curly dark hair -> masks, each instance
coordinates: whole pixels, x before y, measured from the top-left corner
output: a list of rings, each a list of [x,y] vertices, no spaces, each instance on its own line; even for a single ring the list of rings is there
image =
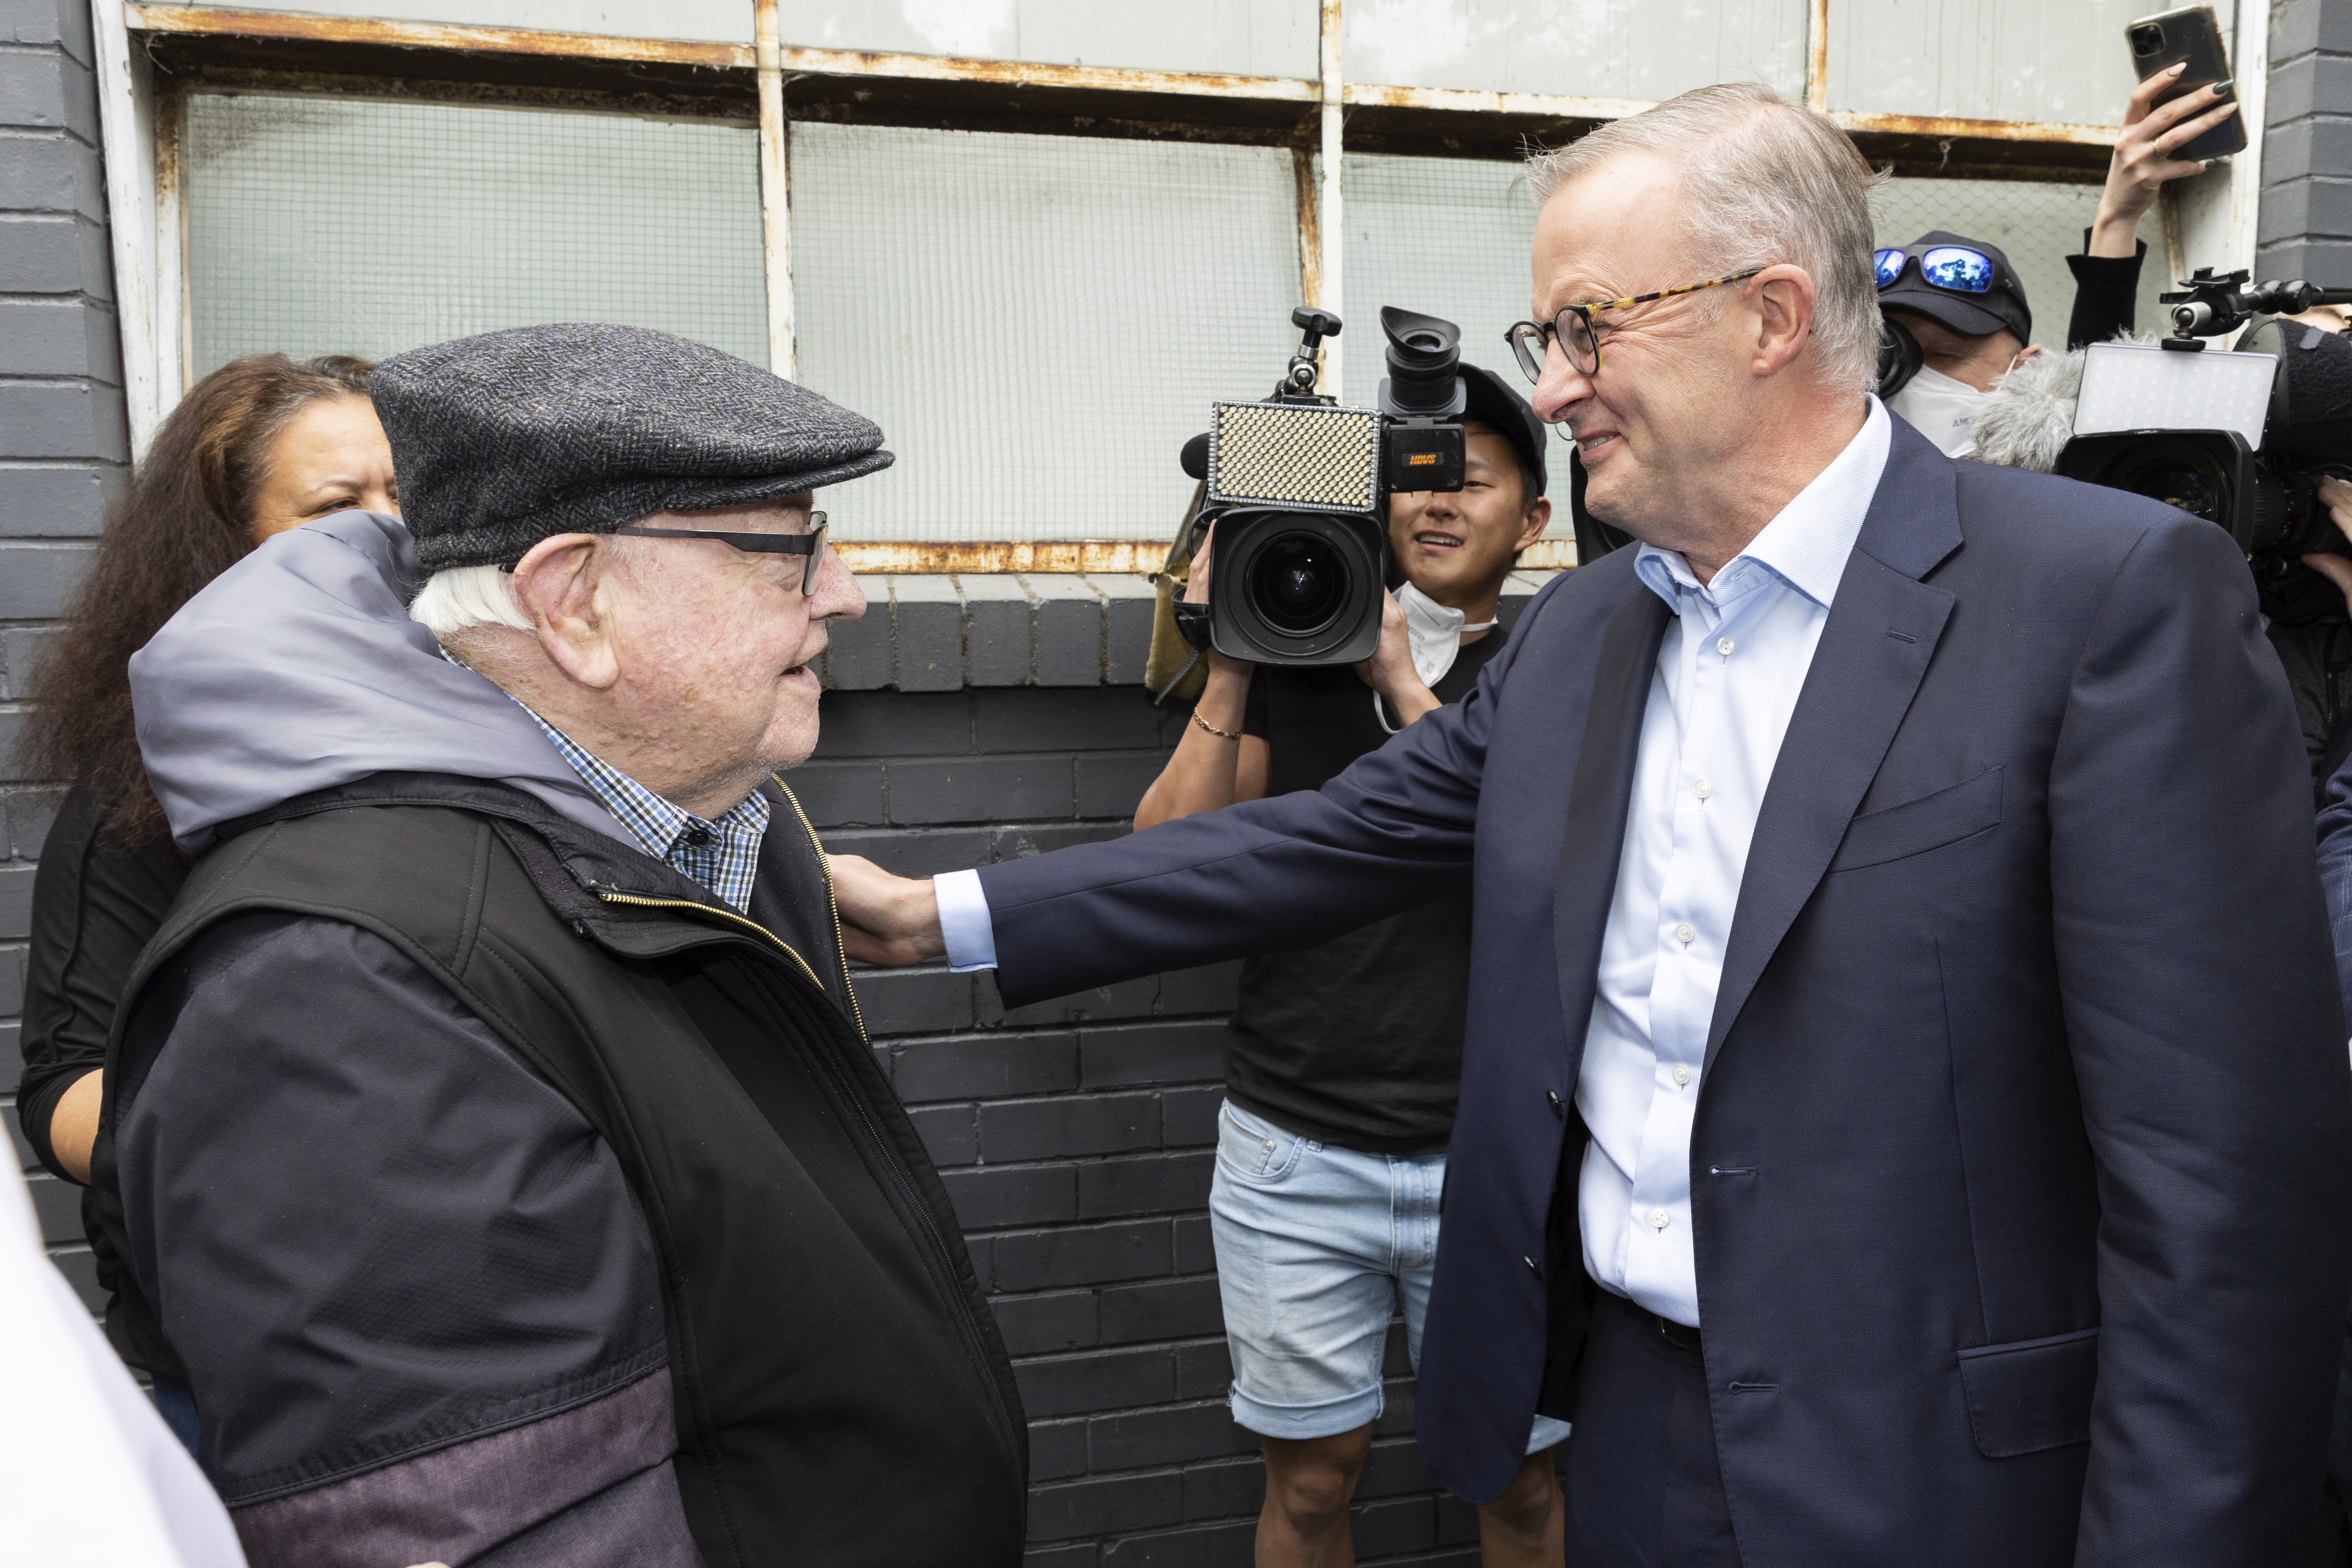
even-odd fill
[[[41,660],[26,694],[33,706],[20,752],[35,775],[89,788],[109,832],[123,841],[142,841],[165,830],[164,817],[144,771],[134,731],[127,661],[198,591],[255,548],[252,512],[274,443],[297,416],[314,403],[335,397],[365,397],[370,361],[336,354],[301,361],[269,353],[231,361],[196,383],[167,417],[110,510],[91,568],[68,608],[64,630]]]

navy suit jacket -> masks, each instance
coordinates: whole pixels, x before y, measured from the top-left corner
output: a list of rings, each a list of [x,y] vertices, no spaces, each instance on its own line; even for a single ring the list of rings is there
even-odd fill
[[[1749,1566],[2278,1564],[2313,1519],[2352,1273],[2352,1080],[2315,860],[2308,775],[2283,670],[2260,633],[2251,576],[2222,530],[2117,491],[1947,458],[1898,420],[1888,465],[1846,569],[1763,801],[1727,945],[1691,1145],[1694,1244],[1711,1410],[1733,1522]],[[1457,1493],[1491,1500],[1513,1477],[1537,1408],[1562,1415],[1591,1300],[1576,1234],[1575,1179],[1585,1138],[1573,1102],[1648,688],[1668,612],[1622,551],[1558,579],[1538,596],[1470,699],[1423,719],[1327,785],[982,871],[1008,1005],[1156,970],[1313,942],[1474,881],[1474,958],[1464,1077],[1417,1400],[1423,1459]]]

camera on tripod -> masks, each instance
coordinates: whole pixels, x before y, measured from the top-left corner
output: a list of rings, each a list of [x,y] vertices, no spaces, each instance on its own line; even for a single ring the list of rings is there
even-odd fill
[[[1297,666],[1352,663],[1369,658],[1378,646],[1388,567],[1387,499],[1396,491],[1457,491],[1464,486],[1466,391],[1459,372],[1459,328],[1450,321],[1392,308],[1381,310],[1389,374],[1380,383],[1377,409],[1349,408],[1317,392],[1318,345],[1342,330],[1336,314],[1301,307],[1290,318],[1305,335],[1272,396],[1263,401],[1213,403],[1211,430],[1185,447],[1185,470],[1207,487],[1193,529],[1216,526],[1209,605],[1176,604],[1177,625],[1188,642],[1251,662]]]
[[[2218,277],[2207,267],[2159,299],[2171,309],[2175,334],[2157,344],[2093,344],[2085,355],[2072,437],[2057,458],[2054,472],[2164,501],[2228,530],[2251,563],[2267,616],[2294,623],[2344,608],[2340,594],[2309,592],[2315,581],[2298,558],[2312,552],[2352,553],[2316,494],[2322,477],[2352,478],[2352,338],[2284,318],[2318,303],[2352,303],[2352,290],[2322,290],[2302,281],[2247,285],[2245,270]],[[2253,322],[2234,352],[2209,351],[2205,341]]]

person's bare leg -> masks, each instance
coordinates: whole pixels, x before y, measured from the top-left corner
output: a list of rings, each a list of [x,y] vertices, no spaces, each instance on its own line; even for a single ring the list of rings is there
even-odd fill
[[[1348,1507],[1369,1455],[1372,1428],[1369,1424],[1353,1431],[1330,1437],[1299,1440],[1265,1437],[1263,1441],[1266,1468],[1266,1496],[1256,1535],[1256,1568],[1352,1568],[1355,1562]]]
[[[1550,1449],[1528,1457],[1506,1493],[1478,1510],[1481,1556],[1485,1568],[1559,1568],[1564,1561],[1564,1499]]]

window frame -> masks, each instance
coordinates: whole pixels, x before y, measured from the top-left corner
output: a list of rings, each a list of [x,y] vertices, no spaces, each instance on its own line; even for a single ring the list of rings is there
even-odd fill
[[[1339,67],[1342,0],[1319,0],[1319,78],[1250,77],[800,47],[780,40],[775,0],[755,0],[751,43],[713,43],[95,0],[102,130],[133,453],[139,452],[185,386],[191,358],[182,165],[186,96],[197,90],[268,90],[689,115],[757,124],[770,363],[789,376],[796,363],[789,209],[791,124],[811,119],[1117,136],[1168,136],[1289,146],[1294,155],[1301,300],[1344,311],[1343,173],[1348,152],[1508,159],[1529,139],[1554,143],[1653,105],[1638,100],[1412,87],[1346,80]],[[2099,183],[2116,132],[2110,127],[1831,110],[1828,0],[1809,0],[1805,101],[1848,132],[1872,163],[1904,175]],[[1165,546],[1153,541],[840,542],[856,569],[896,572],[1152,572]],[[2253,201],[2231,190],[2179,204],[2168,187],[2163,210],[2169,261],[2177,274],[2193,228],[2198,250],[2252,254]],[[2263,83],[2258,71],[2239,85],[2251,147],[2233,163],[2232,181],[2259,180]],[[2241,5],[2234,55],[2266,58],[2267,6]],[[1570,564],[1571,542],[1547,539],[1529,556],[1530,566]],[[1323,374],[1336,386],[1343,344],[1329,341]]]

